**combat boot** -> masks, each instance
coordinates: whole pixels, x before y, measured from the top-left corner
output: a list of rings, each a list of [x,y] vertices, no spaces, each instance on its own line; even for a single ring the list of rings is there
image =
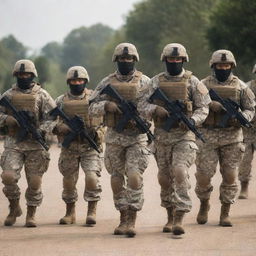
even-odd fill
[[[137,211],[133,210],[128,210],[127,226],[126,233],[127,237],[134,237],[136,235],[135,226],[136,219],[137,213]]]
[[[209,200],[201,200],[200,208],[197,216],[197,223],[199,224],[203,224],[207,223],[208,219],[208,212],[210,209],[210,207]]]
[[[173,208],[171,207],[167,208],[166,207],[167,212],[168,220],[166,224],[163,228],[163,232],[165,233],[169,233],[172,232],[173,218],[174,220],[173,215]]]
[[[232,225],[232,224],[229,217],[230,205],[231,204],[226,203],[222,203],[221,210],[220,220],[219,225],[225,227],[231,227]]]
[[[124,210],[120,211],[120,222],[119,226],[115,228],[114,233],[114,235],[124,235],[126,232],[127,224],[128,214],[127,216],[128,211],[127,210]]]
[[[27,206],[27,213],[25,226],[28,227],[35,227],[37,226],[35,220],[35,218],[36,206]]]
[[[22,211],[19,204],[19,199],[10,199],[9,201],[10,205],[9,203],[9,208],[10,210],[8,215],[5,220],[4,225],[7,226],[11,226],[16,222],[16,218],[22,215]]]
[[[74,224],[76,220],[75,213],[75,202],[71,203],[67,203],[66,206],[66,213],[64,217],[60,219],[59,224]]]
[[[174,235],[180,235],[185,233],[184,229],[182,225],[182,223],[185,213],[184,211],[176,211],[174,217],[174,221],[172,231]]]
[[[238,198],[241,199],[247,199],[248,197],[248,188],[249,182],[247,181],[245,182],[241,182],[241,189],[240,194]]]
[[[86,221],[86,225],[91,225],[96,224],[96,215],[97,201],[89,201],[88,204],[88,208]]]

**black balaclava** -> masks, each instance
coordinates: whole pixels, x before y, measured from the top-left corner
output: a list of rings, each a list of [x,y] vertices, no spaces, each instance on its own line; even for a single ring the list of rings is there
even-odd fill
[[[77,95],[77,96],[82,94],[86,86],[86,82],[82,83],[84,84],[69,84],[71,94],[76,95]]]
[[[25,78],[21,78],[17,77],[17,84],[20,89],[25,90],[30,88],[32,81],[33,83],[34,76],[32,75],[31,77]]]
[[[225,82],[229,77],[231,73],[231,69],[225,69],[227,70],[221,69],[216,69],[216,67],[214,67],[214,71],[216,78],[219,82]]]
[[[134,61],[132,62],[119,62],[118,60],[117,64],[118,70],[122,75],[127,75],[134,70],[135,66],[135,62]]]
[[[182,72],[183,66],[183,62],[170,62],[166,61],[166,68],[168,72],[171,76],[175,76],[180,74]]]

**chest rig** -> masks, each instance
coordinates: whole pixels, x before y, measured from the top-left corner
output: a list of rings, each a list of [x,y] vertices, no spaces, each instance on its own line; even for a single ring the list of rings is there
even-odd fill
[[[11,101],[11,102],[18,111],[28,111],[32,114],[31,117],[31,121],[33,121],[37,127],[38,129],[39,125],[40,115],[40,111],[38,102],[39,98],[39,94],[38,93],[40,89],[40,86],[36,84],[35,84],[31,90],[31,92],[29,93],[23,93],[22,91],[14,89],[12,90]]]
[[[184,103],[185,107],[184,111],[187,116],[191,118],[193,111],[193,106],[192,102],[189,98],[189,86],[188,81],[192,75],[192,72],[188,71],[185,71],[184,75],[181,77],[176,77],[172,80],[168,80],[164,74],[160,75],[159,78],[159,87],[170,100],[180,100]],[[154,115],[153,118],[155,126],[155,127],[159,128],[163,127],[165,120],[165,119],[159,117]],[[153,103],[160,106],[164,106],[163,102],[155,99]],[[174,128],[178,127],[178,123],[173,126]]]
[[[217,84],[215,79],[211,76],[208,76],[203,82],[208,89],[214,89],[218,95],[224,99],[230,98],[232,100],[239,104],[240,104],[240,94],[241,90],[240,85],[238,78],[234,76],[230,82],[229,84],[225,85]],[[224,110],[220,112],[213,112],[211,109],[208,116],[203,124],[204,127],[211,127],[213,128],[218,127],[217,126],[224,116],[225,112]],[[228,124],[228,128],[230,126],[229,122]]]
[[[83,98],[79,99],[71,99],[68,94],[65,95],[63,99],[63,111],[71,118],[75,116],[76,115],[82,118],[87,128],[93,128],[97,127],[103,122],[103,118],[89,117],[88,111],[89,109],[89,100],[88,100],[91,93],[92,92],[86,89],[85,88],[85,93]]]
[[[126,100],[132,101],[136,106],[136,101],[138,94],[140,85],[140,81],[142,76],[142,73],[138,71],[135,71],[135,73],[133,77],[130,81],[119,81],[114,73],[109,79],[109,84],[118,91],[119,94]],[[105,118],[104,122],[107,127],[115,127],[117,123],[118,123],[122,116],[121,114],[107,112],[104,118]],[[134,128],[134,124],[132,122],[128,122],[127,126],[126,127],[127,129],[132,128]],[[114,99],[110,97],[108,97],[108,99],[117,103],[118,102]]]

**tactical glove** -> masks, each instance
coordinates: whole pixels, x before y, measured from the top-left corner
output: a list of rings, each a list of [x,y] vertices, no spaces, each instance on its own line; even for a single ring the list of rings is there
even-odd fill
[[[209,105],[210,110],[212,110],[214,112],[222,112],[220,111],[224,110],[222,106],[219,102],[216,101],[212,101]]]
[[[115,113],[123,114],[122,113],[122,111],[121,111],[116,103],[111,101],[108,101],[106,102],[104,107],[106,112]]]
[[[157,106],[155,110],[155,115],[161,118],[167,118],[169,115],[168,111],[163,107],[159,106]]]

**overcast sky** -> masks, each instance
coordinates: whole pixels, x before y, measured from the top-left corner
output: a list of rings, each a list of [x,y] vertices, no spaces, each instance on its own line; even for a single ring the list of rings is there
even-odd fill
[[[39,49],[47,43],[51,41],[56,41],[61,42],[68,33],[73,29],[82,26],[89,26],[100,22],[116,29],[125,23],[125,17],[129,11],[133,8],[133,4],[141,0],[0,0],[0,38],[12,34],[25,45],[33,49]]]

